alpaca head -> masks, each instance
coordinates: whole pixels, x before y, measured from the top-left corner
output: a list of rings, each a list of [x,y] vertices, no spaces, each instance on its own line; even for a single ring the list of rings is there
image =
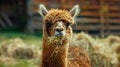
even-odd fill
[[[39,12],[42,16],[44,19],[44,27],[43,25],[44,35],[46,33],[47,36],[51,37],[52,36],[59,37],[70,36],[72,34],[72,30],[71,25],[74,24],[74,17],[78,14],[79,10],[79,6],[78,5],[74,6],[70,11],[55,9],[52,9],[48,11],[45,7],[44,5],[40,5],[39,8]]]

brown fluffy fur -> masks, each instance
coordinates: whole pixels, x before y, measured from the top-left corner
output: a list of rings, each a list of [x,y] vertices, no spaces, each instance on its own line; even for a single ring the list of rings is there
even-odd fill
[[[52,38],[52,35],[54,35],[54,28],[55,28],[54,26],[57,21],[63,21],[63,22],[65,25],[67,21],[68,22],[72,25],[74,23],[73,19],[68,11],[55,9],[53,9],[49,11],[47,15],[46,15],[44,19],[43,34],[43,38],[42,43],[43,41],[42,48],[42,56],[41,67],[91,67],[90,65],[90,61],[88,56],[85,52],[84,50],[79,47],[75,46],[70,46],[69,48],[69,43],[72,33],[72,28],[70,27],[66,28],[66,33],[67,33],[65,37],[62,37],[58,38],[53,36]],[[53,26],[49,28],[48,29],[46,25],[49,21],[50,24],[51,22]]]
[[[74,23],[73,19],[68,11],[64,10],[55,9],[51,9],[45,17],[45,20],[50,22],[54,22],[53,23],[57,21],[64,20],[69,22],[73,24]]]

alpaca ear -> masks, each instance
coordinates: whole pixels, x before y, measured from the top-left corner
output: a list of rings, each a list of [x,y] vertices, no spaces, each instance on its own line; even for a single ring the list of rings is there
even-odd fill
[[[75,5],[70,11],[71,16],[74,17],[78,15],[76,14],[78,14],[80,10],[79,5]]]
[[[41,15],[44,17],[48,12],[48,11],[44,5],[40,4],[39,6],[39,10],[38,11],[40,14]]]

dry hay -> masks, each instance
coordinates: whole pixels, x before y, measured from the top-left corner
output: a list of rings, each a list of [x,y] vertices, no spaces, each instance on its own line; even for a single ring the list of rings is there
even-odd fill
[[[92,64],[91,62],[92,67],[112,67],[113,66],[109,61],[107,57],[102,54],[98,53],[91,53],[90,56],[91,60]]]
[[[109,36],[108,36],[106,40],[110,43],[108,44],[120,43],[120,36],[111,35]]]
[[[72,45],[76,45],[82,47],[89,55],[91,59],[91,63],[92,61],[91,65],[93,65],[90,67],[117,67],[115,66],[120,67],[120,37],[118,36],[112,36],[114,35],[109,36],[106,38],[100,38],[102,39],[98,38],[96,39],[86,33],[82,32],[81,33],[75,34],[73,35],[71,40],[70,43]],[[16,58],[36,58],[40,57],[40,53],[41,51],[34,45],[29,45],[23,42],[21,39],[17,38],[12,40],[2,42],[0,45],[0,55],[3,56],[11,57]],[[6,60],[0,59],[0,62],[4,62]],[[12,60],[14,61],[13,58]],[[8,58],[7,60],[9,60]]]
[[[0,64],[5,64],[3,63],[8,64],[16,64],[16,60],[13,58],[2,56],[0,56]]]
[[[117,62],[117,67],[120,67],[120,55],[117,55],[118,63]]]
[[[40,55],[40,51],[39,48],[34,45],[28,45],[21,40],[22,39],[17,38],[12,40],[2,42],[0,46],[0,53],[2,57],[2,55],[15,58],[19,58],[23,59],[21,58],[26,59],[27,58],[28,59],[35,58],[39,56]]]
[[[96,39],[89,35],[83,32],[82,32],[78,34],[74,34],[72,38],[70,43],[72,44],[70,45],[76,45],[81,47],[86,50],[86,51],[89,55],[91,59],[92,63],[92,67],[116,67],[117,63],[119,63],[118,60],[116,52],[116,49],[119,45],[120,47],[120,37],[116,36],[108,36],[110,37],[99,39],[101,38],[97,39]]]
[[[72,38],[70,42],[71,45],[76,45],[82,47],[84,49],[89,53],[93,51],[94,51],[93,44],[96,44],[95,40],[90,36],[87,34],[83,32],[79,33],[81,34],[73,34]]]
[[[116,50],[118,62],[117,67],[120,67],[120,46],[118,46]]]

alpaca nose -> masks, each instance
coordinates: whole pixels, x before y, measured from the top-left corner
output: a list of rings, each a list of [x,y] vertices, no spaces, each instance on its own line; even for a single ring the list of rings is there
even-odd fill
[[[61,28],[56,28],[57,33],[58,32],[62,32],[64,30]]]

